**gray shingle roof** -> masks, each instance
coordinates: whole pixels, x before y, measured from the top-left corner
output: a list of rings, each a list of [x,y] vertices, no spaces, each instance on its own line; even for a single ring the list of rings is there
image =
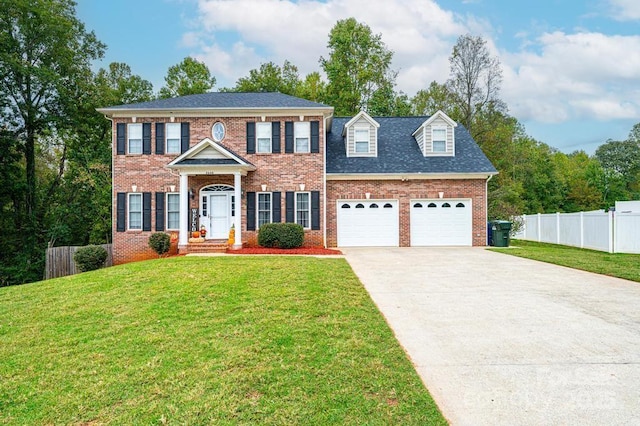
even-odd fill
[[[497,172],[494,167],[464,127],[459,124],[455,129],[455,156],[449,157],[424,157],[412,133],[420,127],[429,117],[373,117],[381,125],[378,129],[378,157],[346,157],[345,144],[342,132],[344,124],[348,122],[351,117],[334,118],[331,132],[327,134],[327,173],[397,174],[424,173],[485,173],[492,174]]]
[[[261,108],[265,109],[276,108],[332,108],[330,106],[287,95],[275,92],[261,92],[249,93],[245,92],[241,93],[237,92],[211,92],[202,94],[184,96],[175,98],[165,99],[161,99],[145,102],[123,105],[109,107],[104,109],[111,110],[158,109],[187,109],[210,108],[228,109],[243,108]]]

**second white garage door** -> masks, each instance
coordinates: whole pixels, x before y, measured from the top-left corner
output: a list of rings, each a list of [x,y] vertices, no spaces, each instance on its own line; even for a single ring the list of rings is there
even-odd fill
[[[399,212],[397,200],[337,200],[337,243],[339,247],[370,246],[399,246]]]
[[[472,207],[470,199],[439,199],[435,200],[411,200],[410,218],[411,246],[472,246]]]

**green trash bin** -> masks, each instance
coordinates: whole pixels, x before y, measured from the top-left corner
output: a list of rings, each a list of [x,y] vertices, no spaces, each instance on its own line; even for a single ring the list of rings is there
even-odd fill
[[[492,245],[496,247],[508,247],[510,242],[510,234],[512,223],[508,221],[498,221],[500,220],[490,222],[491,229],[492,235]]]

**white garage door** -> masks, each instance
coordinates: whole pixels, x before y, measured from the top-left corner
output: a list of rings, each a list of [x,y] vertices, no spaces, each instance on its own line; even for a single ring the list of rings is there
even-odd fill
[[[399,212],[397,200],[337,200],[337,242],[339,247],[362,246],[399,246]]]
[[[470,199],[439,199],[435,200],[411,200],[410,220],[411,246],[472,246],[472,205]]]

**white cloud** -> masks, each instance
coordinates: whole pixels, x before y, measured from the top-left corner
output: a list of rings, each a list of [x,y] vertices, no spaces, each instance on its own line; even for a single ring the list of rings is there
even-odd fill
[[[504,69],[503,97],[509,106],[512,114],[523,120],[533,119],[544,122],[562,122],[569,119],[626,119],[640,116],[640,105],[637,94],[640,72],[640,56],[629,53],[640,51],[640,36],[609,36],[599,33],[586,33],[568,34],[556,32],[542,34],[531,48],[514,54],[506,52],[502,54]]]
[[[328,34],[338,20],[353,17],[370,26],[373,32],[382,34],[382,38],[389,48],[395,52],[393,68],[400,71],[397,79],[399,88],[411,95],[434,80],[443,81],[448,75],[448,57],[457,36],[466,32],[462,19],[441,8],[433,0],[377,0],[329,0],[325,2],[310,0],[296,2],[272,0],[198,0],[200,40],[216,36],[217,44],[213,46],[201,42],[193,55],[204,60],[218,80],[231,86],[239,77],[247,75],[250,69],[259,67],[260,63],[272,61],[281,65],[286,58],[299,68],[301,75],[320,69],[319,58],[327,55]],[[231,57],[236,53],[224,48],[221,39],[216,34],[235,35],[252,51],[251,55],[219,62],[211,52],[225,53]],[[193,43],[193,35],[185,35],[182,44]]]
[[[612,16],[616,19],[620,21],[625,21],[640,20],[640,2],[637,0],[609,0],[611,6],[612,12]]]

